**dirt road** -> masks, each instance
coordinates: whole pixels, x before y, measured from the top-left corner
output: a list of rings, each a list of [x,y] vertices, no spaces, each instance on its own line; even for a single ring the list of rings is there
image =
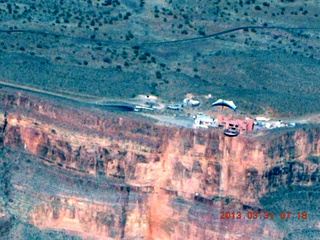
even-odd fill
[[[8,87],[33,93],[43,94],[60,98],[68,100],[76,101],[82,103],[92,105],[106,110],[125,111],[133,111],[136,105],[143,104],[142,100],[133,99],[131,100],[109,99],[105,99],[97,98],[94,96],[78,94],[70,92],[63,92],[66,94],[60,94],[27,86],[17,85],[19,84],[9,83],[4,81],[0,81],[0,86]],[[177,125],[184,127],[192,127],[195,121],[191,118],[185,117],[177,117],[163,114],[139,113],[140,115],[159,121],[163,123]],[[288,122],[296,123],[305,124],[315,123],[320,124],[320,113],[315,114],[303,116],[300,117],[282,118],[283,121]]]

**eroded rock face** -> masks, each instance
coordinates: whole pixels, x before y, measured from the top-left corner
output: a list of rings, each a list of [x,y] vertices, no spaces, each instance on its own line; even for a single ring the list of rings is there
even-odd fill
[[[128,114],[120,115],[95,109],[77,108],[67,105],[61,106],[33,97],[5,91],[1,96],[3,108],[0,118],[0,143],[6,149],[2,159],[12,158],[7,180],[1,191],[7,191],[4,200],[3,209],[9,209],[13,216],[42,229],[62,230],[84,238],[107,239],[122,238],[169,239],[248,239],[260,236],[278,239],[288,234],[287,230],[278,228],[275,221],[262,219],[255,221],[244,219],[220,220],[221,211],[240,212],[244,214],[253,209],[264,211],[259,199],[278,189],[294,186],[307,186],[319,184],[320,126],[310,126],[303,128],[284,129],[257,137],[240,136],[236,138],[228,138],[216,130],[202,130],[163,126],[157,123]],[[315,223],[311,223],[314,229],[318,228]]]

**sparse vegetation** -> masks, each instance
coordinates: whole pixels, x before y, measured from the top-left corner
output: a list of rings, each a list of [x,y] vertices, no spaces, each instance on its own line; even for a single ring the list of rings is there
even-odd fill
[[[311,106],[319,106],[319,98],[314,97],[319,93],[319,78],[316,70],[320,56],[320,48],[317,44],[319,37],[314,30],[278,30],[277,34],[267,29],[245,28],[241,31],[197,41],[150,45],[144,43],[206,36],[230,27],[236,23],[237,26],[299,26],[315,27],[319,13],[312,2],[301,4],[284,1],[279,2],[243,0],[233,2],[225,1],[188,3],[189,5],[168,3],[162,5],[146,5],[144,0],[128,6],[116,0],[106,0],[99,2],[85,1],[76,5],[64,0],[59,6],[50,2],[46,5],[36,2],[20,4],[9,1],[0,9],[0,17],[4,29],[28,29],[25,23],[41,21],[41,25],[33,24],[34,30],[53,32],[55,35],[46,34],[22,33],[1,34],[1,52],[3,59],[12,59],[4,64],[0,65],[0,77],[7,80],[58,91],[67,86],[69,91],[86,93],[98,96],[129,96],[152,91],[166,98],[181,97],[187,92],[214,93],[231,98],[237,98],[239,102],[246,104],[242,108],[255,113],[249,101],[254,101],[259,105],[268,106],[283,114],[288,108],[292,114],[300,114],[319,110]],[[16,63],[13,59],[22,59],[23,64]],[[38,63],[42,65],[41,70],[36,70]],[[150,17],[139,20],[151,12]],[[305,80],[306,72],[312,73]],[[253,62],[257,63],[260,67],[256,68]],[[80,67],[84,72],[78,74]],[[170,88],[165,87],[170,81]],[[198,56],[198,51],[204,54]],[[183,64],[177,66],[177,61]]]

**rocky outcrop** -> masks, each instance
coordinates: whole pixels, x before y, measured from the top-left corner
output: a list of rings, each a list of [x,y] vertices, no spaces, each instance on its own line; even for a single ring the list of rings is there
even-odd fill
[[[221,211],[240,212],[245,216],[248,211],[264,211],[266,195],[281,189],[297,186],[305,187],[319,184],[320,178],[318,164],[320,153],[320,127],[311,125],[267,132],[261,136],[240,136],[236,138],[228,138],[216,130],[189,129],[162,125],[129,113],[121,114],[94,109],[72,103],[63,104],[13,92],[7,91],[0,94],[3,107],[1,118],[1,143],[5,151],[5,158],[11,157],[16,160],[12,163],[5,208],[15,217],[42,229],[62,230],[84,238],[109,239],[117,238],[176,239],[250,239],[257,235],[277,239],[291,232],[279,227],[276,221],[269,219],[248,220],[248,218],[221,220]],[[318,230],[316,223],[312,222],[311,227]]]

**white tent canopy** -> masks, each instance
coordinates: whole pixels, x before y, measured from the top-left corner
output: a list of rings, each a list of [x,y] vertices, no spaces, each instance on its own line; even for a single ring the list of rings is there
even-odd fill
[[[191,99],[189,98],[185,98],[183,101],[184,105],[185,105],[189,104],[193,106],[197,106],[200,105],[200,101]]]
[[[215,102],[211,104],[213,105],[211,106],[226,106],[234,110],[235,111],[237,107],[236,106],[233,101],[223,100],[224,99],[220,99]]]

